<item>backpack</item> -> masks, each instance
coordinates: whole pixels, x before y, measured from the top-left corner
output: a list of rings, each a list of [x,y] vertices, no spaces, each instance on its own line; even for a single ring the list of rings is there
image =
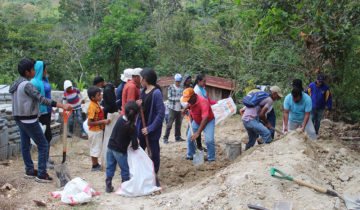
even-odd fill
[[[270,96],[271,95],[263,91],[260,91],[255,93],[250,93],[243,98],[241,102],[247,107],[251,108],[256,106],[264,99]]]

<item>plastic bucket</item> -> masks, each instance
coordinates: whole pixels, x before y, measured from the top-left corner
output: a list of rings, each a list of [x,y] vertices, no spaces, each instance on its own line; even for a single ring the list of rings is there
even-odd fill
[[[225,154],[227,159],[229,159],[233,160],[237,158],[241,153],[241,143],[226,143]]]

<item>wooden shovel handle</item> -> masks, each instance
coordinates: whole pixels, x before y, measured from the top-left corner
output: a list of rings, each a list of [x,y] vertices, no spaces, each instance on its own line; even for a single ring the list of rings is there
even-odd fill
[[[187,116],[190,129],[192,135],[194,135],[191,121],[191,116],[189,111],[188,113],[190,114]]]
[[[140,104],[140,116],[141,114],[143,128],[146,128],[146,124],[143,110],[142,106]],[[151,152],[149,144],[148,135],[145,135],[145,140],[148,153],[148,154],[151,158]]]
[[[294,179],[293,181],[300,185],[308,187],[313,189],[319,192],[327,194],[325,193],[327,193],[327,189],[317,186],[313,185],[309,183],[303,182],[302,180]]]

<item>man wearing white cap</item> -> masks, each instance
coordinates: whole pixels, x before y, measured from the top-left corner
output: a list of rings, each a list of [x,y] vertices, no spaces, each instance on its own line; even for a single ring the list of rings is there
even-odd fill
[[[125,110],[124,108],[126,103],[130,101],[137,101],[140,97],[140,74],[142,70],[142,68],[134,68],[136,69],[131,69],[128,73],[131,78],[125,85],[122,94],[122,104],[121,115],[123,115],[125,114]]]
[[[175,83],[174,84],[169,86],[167,94],[168,102],[167,106],[169,110],[169,117],[164,138],[164,143],[167,144],[173,122],[175,121],[175,141],[179,142],[181,141],[185,141],[185,140],[181,138],[181,125],[183,117],[181,113],[182,108],[180,100],[182,96],[183,88],[179,85],[181,85],[182,77],[179,73],[174,76]]]
[[[121,74],[121,79],[122,81],[118,87],[117,86],[116,93],[116,104],[119,110],[121,111],[122,103],[122,93],[125,85],[128,81],[132,79],[131,72],[134,70],[130,68],[127,69],[125,69],[123,74]]]
[[[83,127],[83,123],[81,105],[84,101],[83,102],[81,94],[78,88],[73,88],[72,82],[68,80],[65,81],[64,82],[64,89],[63,100],[63,104],[68,104],[72,106],[73,110],[69,118],[69,128],[68,137],[72,137],[74,120],[75,116],[81,128],[82,136],[82,137],[86,137],[86,134]]]

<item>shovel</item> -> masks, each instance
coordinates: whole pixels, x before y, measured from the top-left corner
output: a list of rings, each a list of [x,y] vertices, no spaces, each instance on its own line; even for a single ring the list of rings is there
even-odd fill
[[[298,184],[304,186],[311,188],[317,191],[331,196],[338,197],[343,200],[348,210],[360,210],[360,199],[357,199],[349,195],[346,195],[342,196],[335,192],[327,189],[310,184],[294,178],[290,176],[275,168],[271,168],[271,176],[281,179],[285,179],[291,181],[293,181]],[[278,173],[279,175],[275,174]]]
[[[140,113],[142,120],[143,128],[146,128],[146,124],[143,110],[142,106],[140,106]],[[148,135],[143,135],[145,136],[145,140],[148,153],[148,154],[151,159],[151,152],[149,144]]]
[[[193,164],[196,166],[204,163],[204,152],[203,150],[199,150],[195,144],[195,154],[193,156]],[[188,117],[188,121],[190,128],[191,134],[194,135],[192,126],[190,117],[190,113]]]
[[[66,161],[67,141],[67,132],[68,127],[67,125],[69,116],[70,117],[72,110],[70,111],[66,111],[64,110],[62,114],[63,114],[64,121],[63,130],[63,159],[61,164],[57,165],[54,167],[57,179],[58,186],[61,187],[65,186],[65,184],[71,180],[68,170],[67,165],[65,162]]]

